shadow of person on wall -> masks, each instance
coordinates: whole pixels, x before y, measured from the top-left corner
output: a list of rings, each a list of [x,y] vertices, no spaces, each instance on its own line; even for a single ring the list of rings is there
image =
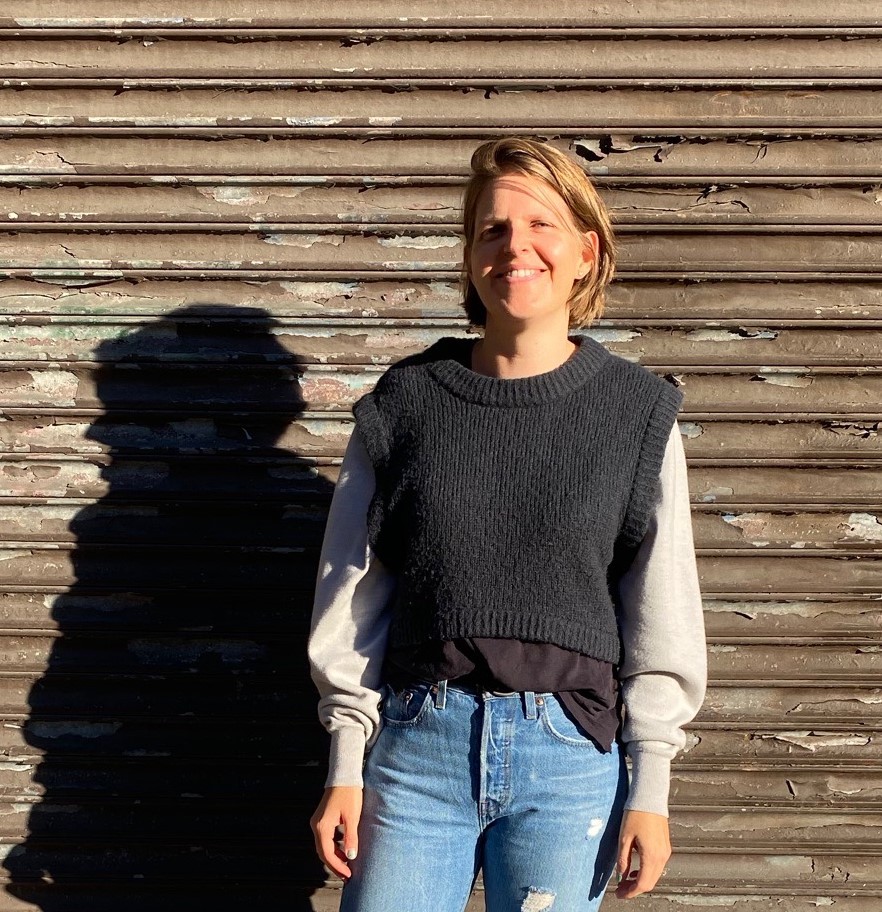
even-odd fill
[[[304,369],[273,332],[276,322],[262,308],[185,307],[96,346],[94,371],[81,371],[79,400],[88,399],[90,382],[102,414],[84,431],[84,446],[102,464],[98,499],[78,510],[70,523],[72,585],[51,604],[56,635],[45,670],[30,689],[22,748],[35,764],[26,840],[7,852],[8,893],[46,912],[155,912],[157,907],[241,912],[251,905],[290,912],[313,909],[309,897],[326,879],[315,855],[307,819],[320,798],[324,744],[304,652],[317,558],[331,486],[298,451],[298,418],[305,409],[297,379]]]

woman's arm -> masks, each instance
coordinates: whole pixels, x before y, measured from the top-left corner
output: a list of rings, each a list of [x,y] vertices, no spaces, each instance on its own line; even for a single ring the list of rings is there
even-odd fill
[[[362,765],[366,747],[373,743],[379,728],[380,679],[389,621],[389,609],[396,579],[377,559],[367,541],[366,514],[376,485],[373,468],[359,433],[354,429],[349,441],[331,504],[318,569],[308,653],[312,678],[320,694],[318,709],[320,720],[332,737],[326,786],[362,786]]]
[[[627,899],[653,888],[670,854],[667,819],[671,761],[687,740],[682,727],[694,718],[705,696],[707,669],[703,614],[694,550],[685,455],[678,426],[675,422],[668,440],[661,469],[657,502],[648,530],[631,566],[619,582],[619,605],[624,657],[619,674],[625,711],[622,737],[632,764],[632,779],[620,840],[619,873],[627,874],[632,849],[640,853],[641,874],[618,886],[617,895]]]
[[[366,748],[374,741],[379,729],[380,679],[389,621],[388,609],[396,580],[375,557],[367,541],[366,515],[375,487],[374,469],[356,429],[351,435],[332,500],[319,563],[308,651],[312,678],[319,691],[319,718],[331,736],[329,767],[324,794],[310,821],[318,857],[343,879],[352,876],[348,863],[358,853],[358,828],[362,807],[362,767]],[[342,846],[335,844],[335,832],[342,827]]]

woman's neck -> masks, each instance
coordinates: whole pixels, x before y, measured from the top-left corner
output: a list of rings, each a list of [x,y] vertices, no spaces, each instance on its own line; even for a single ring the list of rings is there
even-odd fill
[[[484,337],[476,341],[471,351],[471,368],[474,372],[492,377],[510,379],[533,376],[551,371],[567,361],[578,350],[578,345],[568,337],[555,336],[532,336],[528,338],[523,335],[503,339],[496,335],[489,335],[485,333]]]

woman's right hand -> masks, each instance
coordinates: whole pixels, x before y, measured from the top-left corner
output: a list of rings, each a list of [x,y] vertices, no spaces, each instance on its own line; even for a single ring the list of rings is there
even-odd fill
[[[334,786],[326,788],[318,807],[310,819],[310,824],[314,834],[316,850],[319,857],[333,872],[346,879],[350,878],[352,873],[346,861],[356,858],[358,847],[358,835],[357,831],[362,809],[363,789],[359,786]],[[342,848],[335,843],[334,839],[337,826],[342,826],[343,831]]]

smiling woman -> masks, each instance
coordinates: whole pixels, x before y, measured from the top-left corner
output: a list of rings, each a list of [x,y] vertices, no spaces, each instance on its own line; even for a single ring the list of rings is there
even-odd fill
[[[481,339],[442,338],[424,351],[394,364],[353,408],[356,421],[331,507],[319,569],[309,651],[322,720],[333,738],[326,792],[312,820],[318,854],[345,882],[340,912],[461,912],[482,869],[487,912],[550,907],[585,912],[597,910],[614,867],[626,878],[615,892],[626,900],[653,889],[670,854],[667,815],[670,759],[686,743],[683,729],[703,700],[706,674],[704,636],[683,455],[676,419],[682,392],[645,369],[570,331],[599,317],[614,268],[614,244],[608,215],[586,174],[564,154],[529,139],[486,142],[475,151],[464,199],[463,307]],[[629,787],[622,746],[634,769]],[[631,871],[631,852],[639,854],[639,871]]]

